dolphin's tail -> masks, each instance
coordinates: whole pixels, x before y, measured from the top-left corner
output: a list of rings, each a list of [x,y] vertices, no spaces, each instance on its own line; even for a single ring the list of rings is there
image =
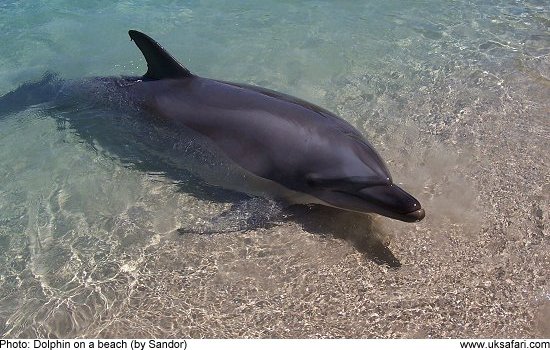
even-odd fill
[[[0,97],[0,118],[26,109],[32,106],[52,101],[56,98],[59,93],[61,87],[62,81],[56,73],[46,72],[39,81],[25,83],[16,89]]]

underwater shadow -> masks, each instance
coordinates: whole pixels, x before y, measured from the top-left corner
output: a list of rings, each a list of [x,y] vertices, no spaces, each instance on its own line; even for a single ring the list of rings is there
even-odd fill
[[[306,206],[302,205],[296,205],[286,209],[291,213],[290,219],[301,225],[303,229],[313,234],[324,235],[346,240],[358,251],[363,254],[366,259],[370,260],[379,265],[386,265],[392,268],[397,268],[401,267],[401,263],[388,246],[389,242],[380,234],[380,230],[371,216],[362,214],[319,205]]]
[[[329,236],[347,241],[368,260],[380,265],[386,265],[392,268],[401,268],[401,263],[388,246],[389,242],[383,236],[371,216],[319,205],[292,205],[284,208],[284,204],[258,197],[253,197],[248,199],[240,201],[234,203],[231,208],[217,216],[210,218],[208,225],[197,227],[183,227],[177,230],[180,235],[191,234],[207,235],[236,233],[276,227],[287,222],[294,222],[298,224],[308,233],[324,236]]]
[[[46,112],[56,121],[58,130],[69,129],[77,135],[80,139],[90,150],[104,157],[114,160],[127,168],[139,171],[156,177],[160,181],[165,180],[174,184],[180,193],[186,193],[197,199],[232,203],[247,200],[250,196],[239,192],[209,183],[195,173],[190,163],[204,163],[206,168],[219,169],[221,165],[215,164],[216,160],[209,156],[204,148],[199,144],[189,139],[187,134],[169,132],[164,128],[141,118],[125,113],[101,110],[95,108],[65,111],[56,108]]]
[[[208,199],[220,202],[238,202],[251,197],[245,194],[213,184],[201,178],[194,170],[200,163],[204,169],[220,169],[224,166],[202,143],[195,141],[196,136],[187,131],[173,130],[159,122],[134,106],[127,96],[114,89],[116,84],[108,79],[92,78],[79,81],[65,80],[55,73],[47,72],[39,80],[27,82],[0,97],[0,120],[11,117],[20,112],[32,108],[42,116],[55,120],[57,129],[61,132],[68,130],[79,136],[79,143],[86,145],[90,150],[107,158],[115,160],[125,167],[163,178],[173,182],[181,192],[187,193],[198,199]]]

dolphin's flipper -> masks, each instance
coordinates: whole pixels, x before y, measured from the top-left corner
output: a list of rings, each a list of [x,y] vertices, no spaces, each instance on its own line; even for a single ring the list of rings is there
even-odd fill
[[[136,44],[142,53],[147,62],[148,67],[148,71],[143,77],[149,80],[172,79],[191,77],[192,75],[189,70],[182,65],[174,58],[158,43],[147,35],[135,30],[131,30],[128,32],[130,37]]]
[[[231,208],[210,220],[208,226],[203,226],[188,228],[180,228],[176,230],[181,234],[189,233],[196,234],[214,234],[240,232],[262,228],[268,228],[278,224],[278,221],[284,220],[283,209],[280,203],[258,197],[253,198],[240,201],[232,205]]]

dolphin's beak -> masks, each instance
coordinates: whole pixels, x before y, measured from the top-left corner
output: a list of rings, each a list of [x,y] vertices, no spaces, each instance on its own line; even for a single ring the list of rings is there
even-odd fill
[[[354,195],[363,199],[373,205],[375,210],[374,211],[380,214],[404,221],[411,222],[423,220],[425,214],[419,202],[412,196],[396,185],[390,184],[391,185],[373,186],[365,187],[358,191]]]
[[[421,204],[411,195],[396,185],[392,184],[388,185],[366,187],[360,190],[356,193],[354,195],[367,201],[374,206],[374,212],[403,221],[410,222],[414,222],[422,220],[425,215],[425,211],[421,208]]]
[[[402,189],[398,186],[390,183],[385,185],[379,185],[364,187],[358,190],[341,190],[329,189],[315,193],[315,196],[328,205],[347,210],[366,213],[375,213],[405,222],[416,222],[421,220],[425,217],[425,212],[418,200]]]

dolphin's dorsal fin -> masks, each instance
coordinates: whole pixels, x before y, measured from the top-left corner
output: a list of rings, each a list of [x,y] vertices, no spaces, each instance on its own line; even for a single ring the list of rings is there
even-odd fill
[[[157,80],[162,79],[174,79],[190,77],[192,76],[189,70],[184,67],[174,58],[160,45],[150,37],[145,34],[135,30],[131,30],[128,32],[130,37],[136,44],[141,51],[147,63],[148,67],[147,73],[143,77],[147,79]]]

